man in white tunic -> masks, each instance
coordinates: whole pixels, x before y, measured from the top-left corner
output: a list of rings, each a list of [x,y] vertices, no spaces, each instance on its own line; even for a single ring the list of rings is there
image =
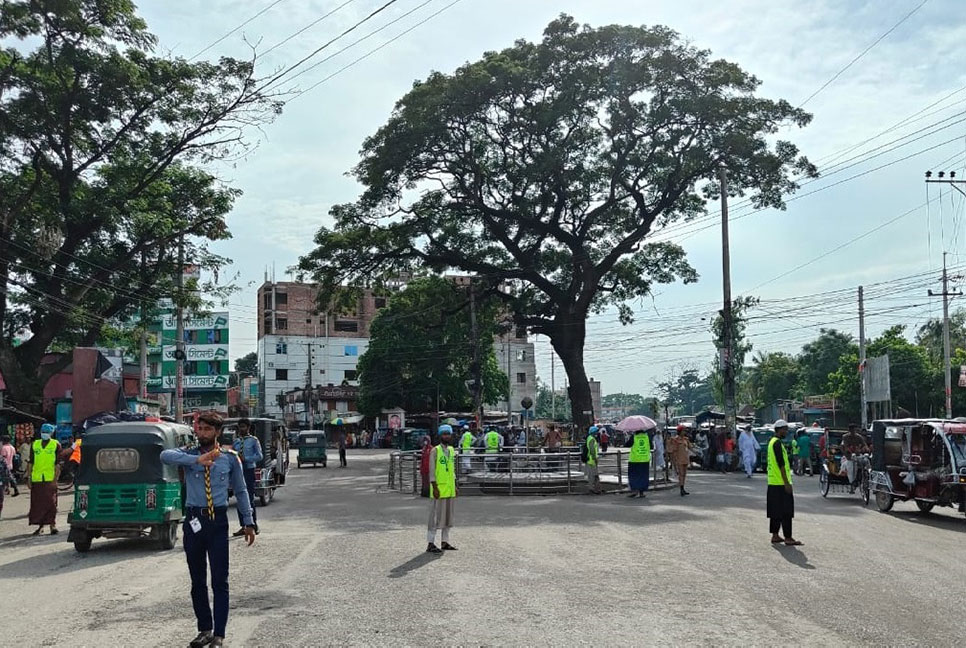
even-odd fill
[[[739,438],[739,450],[741,454],[744,468],[748,478],[751,478],[756,466],[759,452],[761,447],[750,428],[743,431]]]

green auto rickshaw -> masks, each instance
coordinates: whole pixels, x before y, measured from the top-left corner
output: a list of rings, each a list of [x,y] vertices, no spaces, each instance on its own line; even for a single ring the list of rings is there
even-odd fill
[[[325,432],[321,430],[303,430],[298,433],[298,449],[297,464],[300,469],[305,464],[312,464],[314,467],[320,463],[324,469],[327,463],[327,456],[326,445],[327,441]]]
[[[128,538],[147,537],[159,541],[161,549],[172,549],[176,543],[179,523],[183,516],[183,484],[178,467],[163,464],[159,457],[163,450],[193,445],[196,439],[189,426],[165,422],[122,422],[102,425],[84,434],[79,470],[75,480],[74,506],[68,517],[70,528],[69,537],[78,552],[88,552],[95,537]]]

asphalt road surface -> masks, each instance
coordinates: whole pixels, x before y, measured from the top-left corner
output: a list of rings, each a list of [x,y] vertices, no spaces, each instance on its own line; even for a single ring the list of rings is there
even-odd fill
[[[764,477],[694,473],[687,499],[674,490],[655,492],[642,502],[619,496],[469,496],[459,499],[452,541],[460,550],[435,557],[424,553],[427,500],[384,491],[385,452],[349,452],[349,468],[292,469],[289,482],[268,507],[258,509],[262,532],[253,548],[231,541],[231,608],[227,646],[396,645],[797,645],[958,645],[966,632],[964,607],[966,519],[949,508],[923,516],[911,503],[899,503],[889,515],[864,507],[857,495],[818,496],[817,478],[797,477],[795,535],[807,544],[799,549],[771,546],[764,514]],[[27,496],[8,500],[0,524],[0,646],[183,646],[196,633],[188,595],[189,582],[180,542],[174,551],[162,551],[143,541],[98,539],[89,554],[77,554],[66,540],[67,496],[61,498],[61,535],[35,538],[26,535]]]

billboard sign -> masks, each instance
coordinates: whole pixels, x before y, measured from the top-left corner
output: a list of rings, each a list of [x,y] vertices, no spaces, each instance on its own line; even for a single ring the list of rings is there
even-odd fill
[[[227,360],[229,355],[229,349],[228,345],[217,345],[209,344],[195,345],[189,344],[184,346],[185,360],[190,361],[223,360]],[[165,346],[163,349],[163,360],[169,362],[175,361],[176,346]]]
[[[229,377],[226,375],[185,375],[183,378],[183,388],[196,390],[200,389],[213,390],[227,390]],[[162,377],[162,385],[164,390],[174,390],[176,386],[176,375],[166,375]]]
[[[862,378],[865,385],[867,402],[891,401],[890,366],[888,354],[881,356],[867,359],[866,364],[862,371]]]
[[[218,312],[203,316],[189,316],[184,319],[184,330],[223,329],[227,329],[229,325],[229,316],[228,312]],[[173,314],[167,314],[162,317],[162,326],[164,330],[176,330],[177,326],[176,316]]]

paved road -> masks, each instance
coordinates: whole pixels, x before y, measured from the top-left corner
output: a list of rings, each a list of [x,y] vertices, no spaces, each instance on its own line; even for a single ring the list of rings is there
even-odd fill
[[[350,468],[292,470],[290,483],[260,515],[263,532],[251,549],[233,540],[229,646],[386,645],[654,645],[954,645],[966,634],[962,602],[966,573],[963,544],[966,521],[950,509],[923,516],[910,504],[900,504],[887,516],[846,495],[820,499],[815,479],[798,478],[796,535],[807,544],[801,550],[772,547],[768,541],[763,476],[695,474],[688,499],[669,489],[639,501],[619,496],[462,497],[452,541],[460,551],[433,558],[424,553],[426,500],[381,491],[385,453],[349,454]],[[194,634],[181,547],[167,553],[133,540],[96,541],[90,554],[77,555],[63,533],[56,537],[26,537],[26,498],[9,499],[0,524],[0,591],[3,595],[0,644],[60,646],[179,646]]]

